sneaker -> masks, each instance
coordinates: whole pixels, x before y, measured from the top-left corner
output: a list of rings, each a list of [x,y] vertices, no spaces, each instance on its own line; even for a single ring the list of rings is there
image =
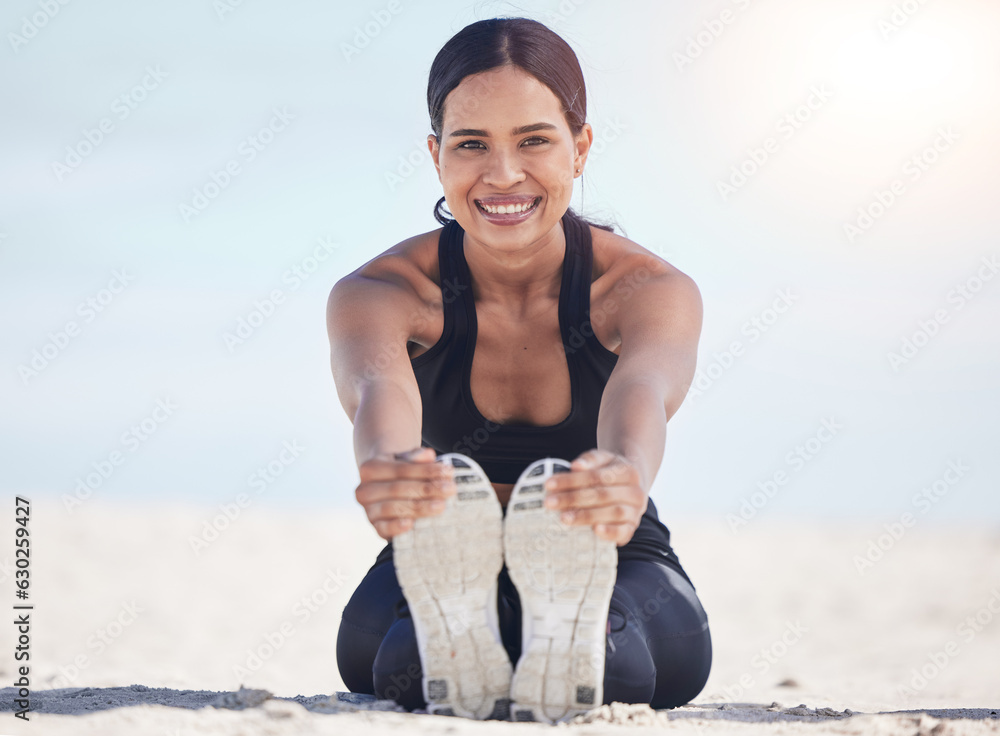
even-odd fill
[[[480,719],[508,717],[511,665],[499,633],[497,606],[497,579],[503,564],[502,537],[502,509],[491,484],[479,465],[460,453],[441,454],[436,461],[450,463],[455,469],[454,480],[459,489],[441,514],[416,519],[413,528],[392,538],[396,574],[412,617],[422,666],[422,685],[428,713]]]
[[[549,457],[531,464],[521,475],[508,502],[504,527],[504,548],[508,572],[518,592],[522,609],[522,651],[511,682],[511,720],[557,723],[602,705],[607,620],[609,606],[617,575],[617,545],[597,537],[590,526],[567,526],[560,520],[559,512],[543,507],[544,482],[555,473],[570,471],[569,462]]]

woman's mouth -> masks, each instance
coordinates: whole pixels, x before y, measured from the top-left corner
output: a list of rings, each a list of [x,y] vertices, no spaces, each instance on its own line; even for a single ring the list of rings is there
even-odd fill
[[[542,199],[540,196],[530,200],[510,200],[505,202],[499,198],[488,203],[480,200],[475,200],[476,207],[487,221],[499,225],[511,225],[520,223],[531,217]]]

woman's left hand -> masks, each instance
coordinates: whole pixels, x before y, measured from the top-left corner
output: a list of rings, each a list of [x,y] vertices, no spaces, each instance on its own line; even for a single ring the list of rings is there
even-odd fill
[[[594,449],[583,453],[571,462],[571,472],[557,473],[546,481],[545,507],[559,511],[563,522],[569,525],[591,525],[598,537],[615,542],[619,546],[626,544],[631,538],[647,506],[647,495],[641,484],[640,474],[636,466],[623,456],[599,449]]]

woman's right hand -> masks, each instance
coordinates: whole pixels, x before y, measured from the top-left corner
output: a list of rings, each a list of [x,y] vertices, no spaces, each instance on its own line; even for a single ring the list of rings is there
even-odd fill
[[[360,481],[355,494],[379,536],[388,541],[395,535],[411,529],[416,518],[436,515],[444,510],[447,498],[455,494],[458,488],[452,479],[454,470],[450,464],[435,462],[437,456],[433,448],[419,447],[408,451],[391,455],[379,455],[367,460],[359,466]]]

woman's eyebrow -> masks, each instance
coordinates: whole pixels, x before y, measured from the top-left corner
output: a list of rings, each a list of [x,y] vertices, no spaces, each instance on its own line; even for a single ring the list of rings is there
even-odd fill
[[[515,128],[510,132],[514,137],[521,134],[543,130],[557,130],[556,125],[542,122]],[[459,129],[451,133],[449,137],[471,136],[478,137],[490,137],[489,133],[485,130],[473,129]]]

